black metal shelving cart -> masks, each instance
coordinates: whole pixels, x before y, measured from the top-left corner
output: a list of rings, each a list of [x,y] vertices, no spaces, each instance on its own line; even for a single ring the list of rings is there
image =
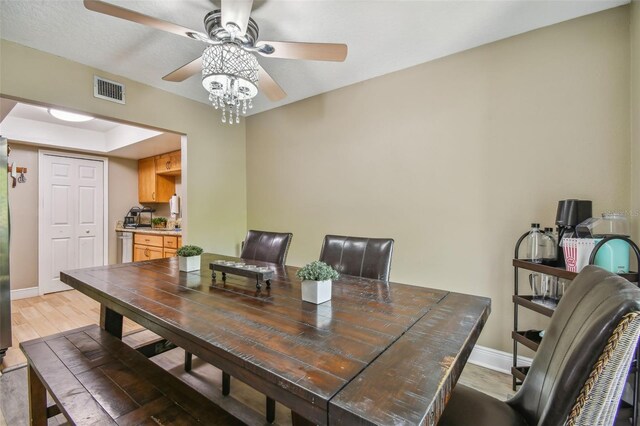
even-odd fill
[[[514,269],[514,292],[512,298],[514,305],[514,321],[512,333],[513,345],[513,362],[511,370],[513,381],[513,387],[514,391],[521,385],[528,371],[528,366],[518,365],[518,347],[522,345],[534,351],[538,349],[541,339],[533,338],[529,332],[520,329],[519,318],[519,309],[523,308],[551,318],[555,310],[555,306],[547,302],[543,303],[533,299],[532,295],[519,294],[519,269],[557,277],[566,280],[573,280],[578,274],[560,267],[547,265],[539,263],[534,263],[528,260],[518,258],[520,245],[524,239],[529,233],[527,232],[520,237],[516,244],[514,258],[512,262]],[[631,418],[631,423],[615,423],[624,424],[638,425],[639,416],[638,410],[639,406],[638,402],[640,383],[640,375],[636,374],[640,350],[640,345],[636,350],[636,356],[632,364],[629,378],[632,382],[634,404],[629,404],[623,401],[619,410],[626,412],[622,417]],[[591,254],[589,264],[593,264],[598,250],[609,241],[616,239],[623,239],[632,247],[640,266],[640,251],[635,243],[627,237],[619,236],[611,236],[603,239],[595,247]],[[618,275],[632,282],[638,283],[640,276],[635,272]]]

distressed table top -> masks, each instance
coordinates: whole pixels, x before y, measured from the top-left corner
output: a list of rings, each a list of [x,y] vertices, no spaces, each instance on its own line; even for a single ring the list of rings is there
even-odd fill
[[[318,305],[301,301],[301,282],[295,275],[298,268],[255,262],[274,269],[271,288],[256,289],[254,280],[228,274],[226,282],[212,281],[209,263],[217,259],[235,260],[230,257],[204,254],[199,272],[179,272],[177,258],[171,258],[61,272],[61,280],[121,315],[128,317],[282,403],[304,417],[319,424],[351,424],[355,421],[364,424],[415,424],[436,422],[489,314],[490,299],[435,289],[343,276],[333,282],[331,301]]]

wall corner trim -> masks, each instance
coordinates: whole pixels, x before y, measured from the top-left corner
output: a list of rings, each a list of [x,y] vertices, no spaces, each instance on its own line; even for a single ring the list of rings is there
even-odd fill
[[[490,348],[478,345],[476,345],[473,349],[467,362],[472,364],[487,368],[491,370],[500,372],[511,375],[511,369],[513,361],[513,357],[512,353],[505,352]],[[518,356],[518,366],[531,366],[532,359],[527,357]]]
[[[11,290],[11,300],[15,300],[39,296],[39,287],[35,286],[33,287],[18,289]]]

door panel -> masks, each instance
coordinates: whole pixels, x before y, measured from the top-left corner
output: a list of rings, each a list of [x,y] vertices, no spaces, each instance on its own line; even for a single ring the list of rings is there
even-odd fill
[[[104,265],[104,186],[103,161],[44,154],[40,158],[41,175],[40,188],[42,199],[41,211],[43,216],[40,227],[39,282],[41,294],[70,289],[59,281],[59,272],[63,270]]]
[[[96,225],[96,214],[95,210],[96,206],[96,193],[95,187],[78,187],[79,195],[79,206],[78,211],[80,216],[79,219],[79,224],[90,225]]]
[[[48,280],[51,281],[59,280],[59,275],[60,271],[72,268],[73,266],[71,261],[73,254],[72,246],[70,238],[53,238],[51,241],[51,247],[52,257],[51,268],[48,272]]]
[[[95,266],[96,246],[96,236],[82,236],[78,238],[78,268],[83,268],[88,267]]]

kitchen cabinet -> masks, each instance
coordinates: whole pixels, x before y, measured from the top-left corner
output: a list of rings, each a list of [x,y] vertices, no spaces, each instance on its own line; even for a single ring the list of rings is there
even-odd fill
[[[167,153],[156,157],[155,165],[156,169],[156,174],[159,174],[167,176],[179,176],[181,173],[181,151],[175,151],[173,152]]]
[[[133,261],[141,261],[148,260],[159,259],[164,257],[163,249],[161,248],[142,245],[134,245],[134,252]]]
[[[133,261],[139,261],[163,258],[166,257],[172,257],[177,255],[177,250],[180,246],[179,241],[181,242],[181,237],[157,234],[135,233],[134,236],[134,240]]]
[[[139,160],[138,167],[138,194],[140,203],[168,203],[171,197],[175,192],[175,176],[161,175],[156,174],[156,157],[150,157]]]

